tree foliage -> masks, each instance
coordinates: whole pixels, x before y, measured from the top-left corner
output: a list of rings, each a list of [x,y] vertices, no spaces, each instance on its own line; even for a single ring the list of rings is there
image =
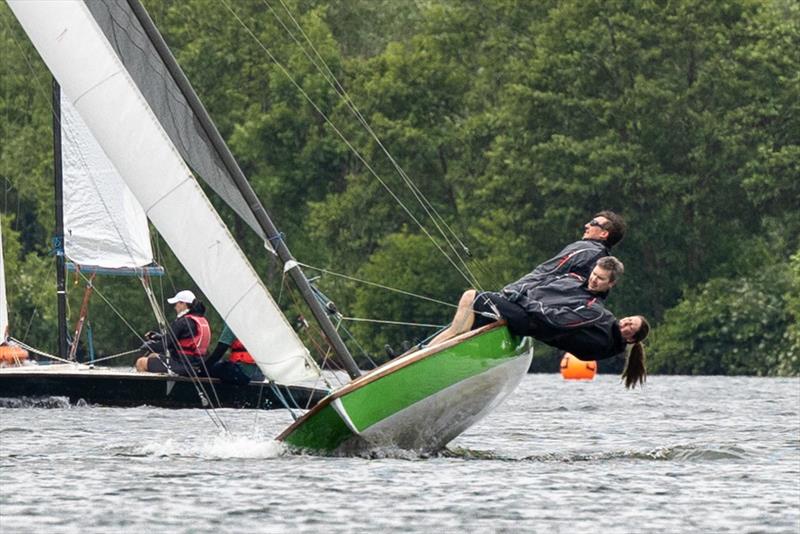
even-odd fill
[[[650,361],[654,372],[697,374],[744,374],[767,375],[790,371],[797,373],[795,349],[788,338],[788,328],[797,323],[797,316],[789,311],[785,297],[797,285],[788,264],[784,263],[765,270],[755,276],[732,278],[715,278],[688,292],[679,304],[666,313],[664,324],[659,328],[651,345]]]
[[[304,263],[451,303],[470,285],[493,290],[520,276],[580,235],[580,227],[595,211],[612,208],[626,216],[630,232],[615,252],[626,264],[626,277],[608,302],[617,315],[644,313],[656,327],[652,344],[653,367],[660,372],[798,374],[799,272],[800,222],[796,209],[800,198],[800,6],[788,0],[572,1],[526,3],[498,0],[479,2],[356,1],[339,3],[310,0],[219,2],[212,0],[144,0],[155,21],[296,256]],[[52,348],[56,303],[52,295],[52,171],[48,74],[7,7],[0,4],[2,65],[0,176],[4,185],[3,226],[13,325],[31,343]],[[434,324],[446,323],[453,308],[325,274],[316,282],[346,316]],[[97,345],[106,353],[128,349],[152,317],[135,283],[103,280],[98,285],[125,314],[129,329],[106,303],[96,304]],[[302,312],[284,292],[280,266],[270,260],[259,241],[218,199],[212,199],[255,265],[292,317]],[[430,329],[357,322],[347,325],[356,339],[350,347],[381,359],[384,345],[425,338]],[[168,250],[161,252],[170,272],[165,289],[191,284]],[[82,292],[73,283],[70,300],[73,319]]]

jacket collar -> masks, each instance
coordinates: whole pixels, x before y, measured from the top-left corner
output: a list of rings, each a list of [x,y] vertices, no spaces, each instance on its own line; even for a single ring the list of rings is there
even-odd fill
[[[581,286],[586,292],[595,297],[603,301],[605,301],[609,295],[610,291],[600,292],[592,292],[588,287],[588,279],[585,279],[581,285]]]

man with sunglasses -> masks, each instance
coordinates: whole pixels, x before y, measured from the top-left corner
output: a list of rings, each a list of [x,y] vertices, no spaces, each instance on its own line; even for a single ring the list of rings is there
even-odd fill
[[[625,234],[626,226],[622,217],[612,211],[599,211],[589,222],[584,225],[584,232],[581,240],[569,244],[555,256],[537,266],[534,270],[515,282],[504,287],[502,292],[510,301],[518,303],[524,307],[527,293],[533,288],[552,277],[570,273],[574,273],[587,280],[599,258],[610,256],[610,249],[622,240]]]

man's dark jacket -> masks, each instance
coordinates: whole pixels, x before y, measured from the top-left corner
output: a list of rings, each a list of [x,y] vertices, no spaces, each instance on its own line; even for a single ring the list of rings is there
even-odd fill
[[[587,279],[599,259],[610,255],[609,249],[604,242],[595,240],[579,240],[568,245],[557,255],[537,266],[534,270],[515,282],[504,287],[501,293],[511,301],[517,303],[528,311],[532,310],[534,305],[529,295],[534,288],[551,278],[569,273],[578,274],[582,279]]]
[[[573,274],[569,274],[548,279],[527,291],[527,303],[526,312],[529,318],[529,335],[547,344],[569,352],[581,359],[590,360],[598,360],[612,357],[624,351],[625,342],[621,335],[618,322],[613,314],[604,307],[604,295],[597,295],[590,292],[582,278]]]

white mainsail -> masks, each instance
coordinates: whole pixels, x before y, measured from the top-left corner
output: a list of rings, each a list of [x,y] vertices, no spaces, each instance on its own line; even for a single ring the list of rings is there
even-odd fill
[[[76,110],[62,92],[61,97],[61,151],[62,155],[64,246],[66,257],[78,265],[111,268],[129,268],[142,267],[152,263],[153,259],[147,220],[145,213]]]
[[[8,332],[8,312],[5,279],[2,232],[2,225],[0,222],[0,343],[6,340]]]
[[[308,377],[317,371],[312,359],[230,234],[151,108],[84,2],[6,0],[59,84],[159,232],[211,303],[252,354],[268,378],[284,383],[293,383]]]

